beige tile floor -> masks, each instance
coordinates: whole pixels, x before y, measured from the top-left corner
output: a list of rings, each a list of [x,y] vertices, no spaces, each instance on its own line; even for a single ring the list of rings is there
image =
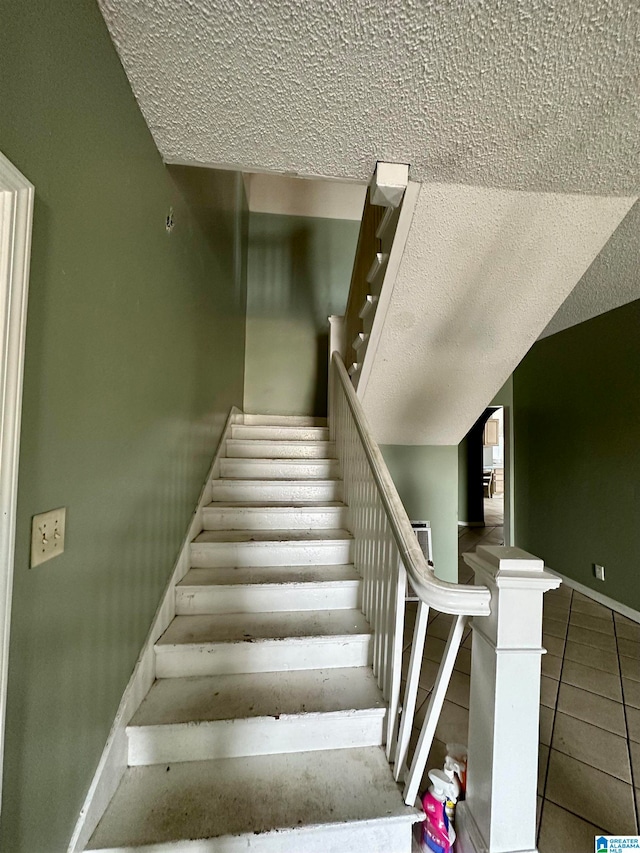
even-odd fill
[[[539,766],[538,853],[581,853],[592,850],[595,834],[635,835],[638,831],[638,812],[640,793],[640,626],[565,586],[545,595],[543,643],[548,652],[542,659]],[[427,767],[442,767],[447,742],[467,742],[471,637],[467,633],[458,657]],[[421,680],[414,743],[425,714],[451,618],[440,613],[430,621]],[[502,544],[502,527],[498,525],[481,528],[460,528],[459,553],[473,550],[480,544]],[[460,558],[460,582],[469,582],[472,574]],[[407,613],[407,628],[412,630],[416,610],[412,606]]]

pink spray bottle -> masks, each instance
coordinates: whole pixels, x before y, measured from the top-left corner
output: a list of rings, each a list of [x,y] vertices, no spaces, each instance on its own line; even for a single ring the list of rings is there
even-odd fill
[[[437,770],[432,770],[428,774],[432,784],[422,801],[426,817],[423,824],[422,849],[431,853],[451,853],[456,835],[447,815],[446,806],[447,800],[451,801],[456,799],[459,789],[458,785],[450,780],[444,772]]]

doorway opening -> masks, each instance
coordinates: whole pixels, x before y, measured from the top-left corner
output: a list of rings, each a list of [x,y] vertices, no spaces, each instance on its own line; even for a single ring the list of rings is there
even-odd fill
[[[483,501],[483,520],[485,526],[502,526],[504,522],[505,445],[504,438],[504,407],[495,407],[485,423],[483,433],[482,461]]]
[[[487,534],[493,530],[506,544],[510,544],[511,536],[509,477],[510,456],[509,437],[509,411],[502,406],[494,405],[485,409],[458,447],[459,497],[458,517],[460,528],[486,528]]]

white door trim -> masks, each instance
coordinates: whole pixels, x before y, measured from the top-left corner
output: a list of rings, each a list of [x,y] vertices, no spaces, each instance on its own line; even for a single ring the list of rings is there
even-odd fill
[[[34,186],[0,153],[0,769],[3,761],[5,727],[11,605],[14,558],[19,452],[28,285],[34,192]],[[0,774],[0,795],[2,783]]]

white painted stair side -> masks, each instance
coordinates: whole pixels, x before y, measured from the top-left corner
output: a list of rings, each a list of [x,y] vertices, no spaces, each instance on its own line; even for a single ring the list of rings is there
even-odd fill
[[[411,848],[411,826],[420,813],[405,807],[390,773],[384,752],[380,746],[165,764],[128,768],[124,779],[87,849],[107,853],[129,851],[139,853],[238,853],[250,850],[260,853],[347,853],[361,850],[370,853],[408,853]]]
[[[183,615],[317,610],[322,609],[353,609],[360,606],[362,581],[353,565],[316,566],[239,567],[193,568],[176,587],[176,615]]]
[[[249,502],[260,505],[266,502],[288,505],[293,503],[310,502],[342,501],[343,485],[341,480],[295,480],[281,481],[265,479],[257,480],[241,480],[219,479],[211,482],[212,502]]]
[[[303,751],[382,745],[386,708],[372,671],[364,667],[355,668],[231,675],[198,678],[162,679],[156,682],[127,729],[129,744],[129,766]]]
[[[371,636],[369,625],[359,610],[316,611],[268,613],[177,616],[156,645],[156,674],[157,678],[308,669],[367,666],[370,662]]]

